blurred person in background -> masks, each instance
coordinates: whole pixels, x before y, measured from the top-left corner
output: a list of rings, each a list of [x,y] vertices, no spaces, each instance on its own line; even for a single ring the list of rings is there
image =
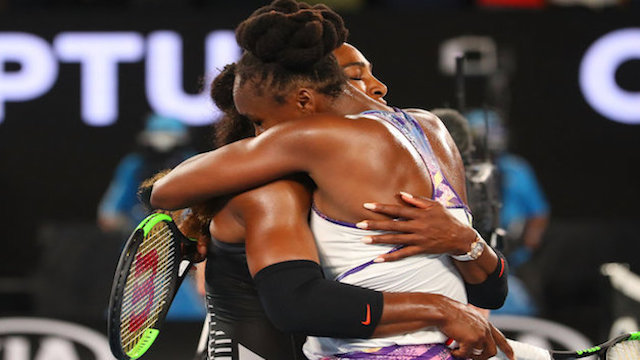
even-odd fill
[[[439,108],[431,110],[434,115],[438,116],[449,132],[454,140],[459,151],[464,165],[467,166],[471,164],[474,147],[473,142],[473,137],[468,122],[460,112],[454,109],[448,108]]]
[[[499,226],[500,196],[500,191],[497,179],[497,168],[492,162],[485,159],[475,159],[473,155],[475,148],[472,132],[468,120],[458,111],[451,108],[438,108],[430,111],[441,120],[449,132],[459,151],[465,168],[466,184],[468,204],[473,216],[473,226],[485,239],[489,239],[488,243],[497,251],[502,250],[502,236],[504,232]],[[490,310],[478,309],[488,317]]]
[[[192,146],[187,127],[178,119],[158,114],[152,114],[147,117],[144,130],[138,135],[135,149],[121,160],[116,169],[112,180],[98,207],[97,225],[105,232],[118,232],[122,234],[122,239],[126,241],[126,237],[148,214],[148,210],[139,201],[137,194],[138,187],[142,181],[165,169],[170,169],[196,153]],[[168,319],[197,320],[205,319],[204,298],[196,291],[196,285],[191,281],[185,281],[178,292],[168,315]]]
[[[495,312],[502,314],[511,314],[532,316],[538,313],[537,307],[524,284],[517,278],[518,268],[530,260],[534,252],[540,248],[545,230],[548,224],[550,208],[543,192],[537,180],[533,169],[525,159],[508,151],[508,131],[504,124],[501,115],[497,111],[482,109],[473,109],[466,114],[472,131],[476,148],[486,151],[481,157],[489,158],[496,164],[498,171],[498,179],[500,186],[500,195],[501,207],[499,217],[499,224],[506,232],[504,248],[513,276],[509,277],[509,293],[503,307]]]
[[[128,234],[147,215],[147,211],[139,202],[137,196],[137,189],[141,182],[161,170],[172,168],[187,158],[195,154],[195,150],[190,145],[190,138],[186,127],[180,120],[156,114],[152,114],[147,117],[145,128],[137,137],[136,149],[124,157],[119,163],[109,186],[102,198],[98,208],[98,225],[104,231],[120,231]]]
[[[447,108],[431,109],[432,113],[439,117],[451,135],[460,153],[465,168],[468,202],[472,211],[474,228],[486,239],[491,239],[490,244],[497,249],[502,249],[502,236],[504,232],[500,227],[499,219],[500,203],[500,192],[496,165],[489,158],[474,158],[475,149],[473,135],[468,121],[458,110]]]

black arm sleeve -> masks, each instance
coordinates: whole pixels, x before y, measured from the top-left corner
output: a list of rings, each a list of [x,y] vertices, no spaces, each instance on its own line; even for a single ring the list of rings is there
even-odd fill
[[[498,257],[498,262],[496,268],[487,278],[484,282],[477,284],[469,284],[465,283],[466,290],[469,303],[478,307],[486,309],[498,309],[504,304],[508,291],[507,276],[508,278],[508,264],[504,257],[499,251],[494,249],[494,250]]]
[[[343,338],[370,338],[382,315],[383,297],[381,292],[325,279],[319,265],[313,261],[303,260],[294,260],[273,264],[259,271],[254,278],[262,304],[268,317],[278,329],[288,332],[303,333],[307,335]]]

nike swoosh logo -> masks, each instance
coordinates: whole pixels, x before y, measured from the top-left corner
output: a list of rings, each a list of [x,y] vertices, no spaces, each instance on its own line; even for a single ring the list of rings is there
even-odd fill
[[[500,258],[501,264],[501,268],[498,278],[501,278],[503,274],[504,270],[504,259]]]
[[[361,321],[362,324],[366,326],[366,325],[370,325],[371,321],[370,306],[371,305],[367,304],[367,308],[366,317],[364,321]]]

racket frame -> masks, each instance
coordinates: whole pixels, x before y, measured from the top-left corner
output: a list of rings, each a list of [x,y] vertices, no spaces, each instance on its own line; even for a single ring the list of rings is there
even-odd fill
[[[633,332],[620,335],[605,342],[587,349],[572,351],[558,351],[550,350],[549,352],[554,360],[573,359],[583,358],[594,355],[598,355],[602,360],[606,360],[607,350],[616,344],[625,341],[640,341],[640,332]]]
[[[151,346],[159,334],[159,330],[165,319],[177,291],[193,263],[189,257],[182,256],[181,243],[190,247],[195,246],[192,240],[185,237],[179,230],[171,217],[167,214],[155,213],[145,218],[136,228],[130,236],[124,247],[117,265],[111,292],[107,317],[107,332],[112,353],[118,360],[135,360],[142,356]],[[136,345],[130,351],[125,352],[122,345],[121,330],[121,315],[123,296],[126,281],[132,264],[135,259],[138,249],[151,229],[160,222],[165,222],[177,241],[174,240],[175,268],[169,284],[170,290],[165,306],[159,314],[157,320],[152,326],[145,330]],[[185,268],[182,264],[184,260],[189,261]]]

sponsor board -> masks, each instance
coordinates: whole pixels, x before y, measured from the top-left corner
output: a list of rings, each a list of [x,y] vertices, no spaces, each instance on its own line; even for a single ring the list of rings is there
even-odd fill
[[[114,358],[110,351],[107,338],[103,335],[92,329],[76,324],[64,321],[40,318],[28,318],[14,317],[12,318],[0,318],[0,360],[113,360]]]

